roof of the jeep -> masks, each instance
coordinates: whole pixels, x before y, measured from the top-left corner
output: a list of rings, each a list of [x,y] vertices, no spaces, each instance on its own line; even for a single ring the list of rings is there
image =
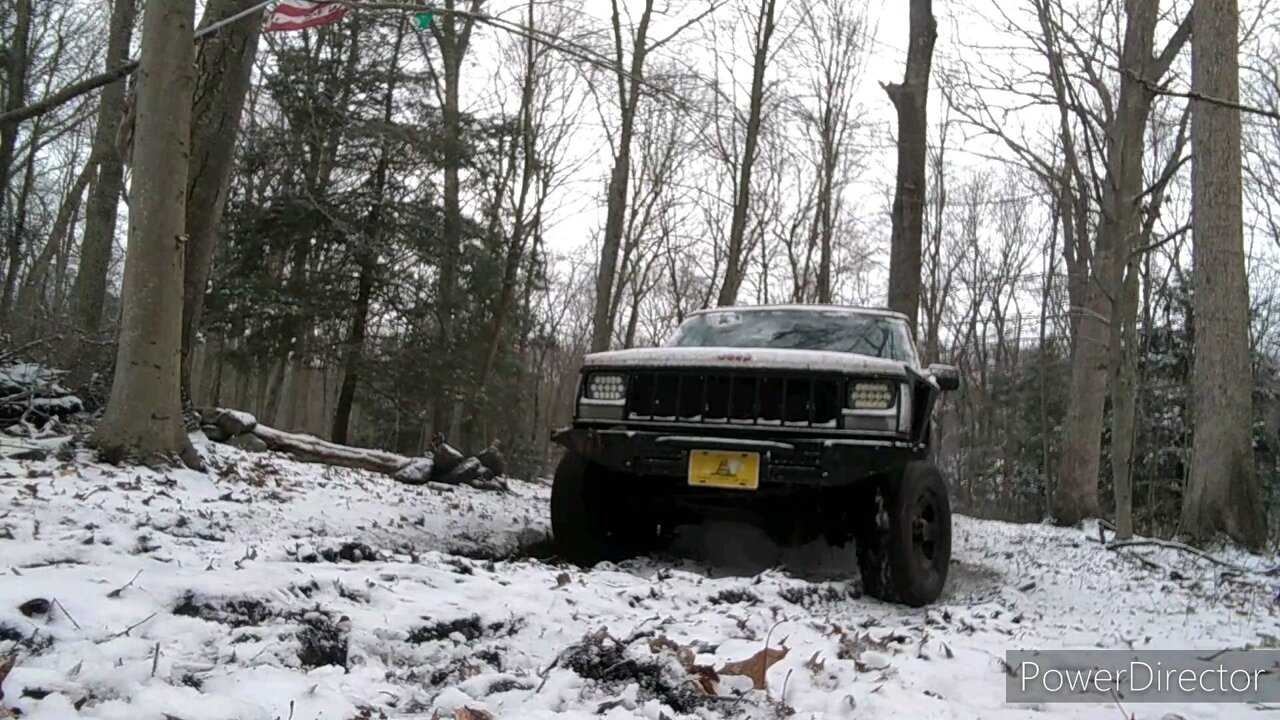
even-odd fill
[[[690,316],[718,312],[746,312],[772,310],[787,310],[833,312],[842,312],[851,314],[880,316],[906,320],[906,316],[902,313],[882,308],[872,308],[819,304],[773,304],[769,305],[739,306],[720,307],[701,309],[690,313]]]

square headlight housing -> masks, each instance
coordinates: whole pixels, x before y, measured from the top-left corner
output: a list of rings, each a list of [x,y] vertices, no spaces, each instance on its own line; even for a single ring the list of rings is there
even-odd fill
[[[857,411],[878,411],[887,410],[893,407],[896,399],[896,384],[883,381],[862,381],[856,380],[849,383],[849,389],[848,408]]]
[[[625,400],[626,384],[626,378],[620,373],[592,373],[586,378],[584,395],[586,399],[609,402],[621,402]]]

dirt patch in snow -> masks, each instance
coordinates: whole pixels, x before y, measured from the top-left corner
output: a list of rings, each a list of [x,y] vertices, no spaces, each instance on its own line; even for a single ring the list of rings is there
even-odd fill
[[[272,618],[278,617],[279,613],[270,608],[267,602],[254,598],[199,598],[193,593],[187,593],[171,611],[174,615],[195,618],[236,628],[262,625]]]
[[[483,623],[478,615],[474,614],[466,617],[444,620],[420,626],[410,631],[407,637],[408,642],[415,644],[443,641],[452,638],[456,634],[468,642],[474,642],[484,637],[510,637],[521,630],[525,623],[519,619]]]
[[[697,680],[688,674],[671,658],[643,657],[625,642],[613,638],[603,631],[587,635],[562,653],[558,663],[585,679],[597,682],[604,687],[616,690],[630,683],[635,683],[640,689],[638,697],[640,701],[655,699],[679,713],[691,713],[714,702],[714,698],[696,690]]]

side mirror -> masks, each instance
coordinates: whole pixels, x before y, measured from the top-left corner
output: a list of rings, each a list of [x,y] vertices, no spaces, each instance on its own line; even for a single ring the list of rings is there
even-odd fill
[[[960,380],[959,373],[955,366],[943,364],[931,364],[928,368],[928,373],[934,377],[939,387],[943,391],[953,391],[959,388]]]

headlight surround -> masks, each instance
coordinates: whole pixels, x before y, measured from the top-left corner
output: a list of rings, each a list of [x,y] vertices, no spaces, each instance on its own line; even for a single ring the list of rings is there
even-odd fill
[[[593,400],[620,402],[625,399],[626,380],[623,375],[615,373],[594,373],[587,376],[585,398]]]
[[[895,398],[895,386],[891,383],[879,381],[855,381],[850,383],[849,390],[849,408],[856,410],[887,410],[893,407]]]

